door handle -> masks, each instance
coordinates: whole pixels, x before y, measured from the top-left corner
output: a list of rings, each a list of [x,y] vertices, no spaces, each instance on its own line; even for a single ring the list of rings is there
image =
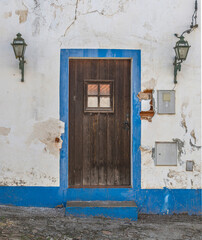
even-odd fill
[[[125,121],[122,123],[123,127],[125,130],[129,130],[130,128],[129,118],[129,114],[126,114],[126,121]]]

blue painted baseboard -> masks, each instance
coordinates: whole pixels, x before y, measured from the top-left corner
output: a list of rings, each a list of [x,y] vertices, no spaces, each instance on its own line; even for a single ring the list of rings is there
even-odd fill
[[[98,200],[102,201],[109,200],[124,201],[128,201],[132,200],[136,202],[138,209],[139,213],[154,214],[163,214],[184,213],[200,215],[202,211],[201,200],[202,193],[201,189],[196,190],[192,189],[166,189],[168,188],[160,189],[141,190],[135,191],[132,189],[127,189],[124,193],[120,194],[120,189],[113,189],[113,198],[112,200],[107,189],[102,189],[102,191],[99,189],[94,189],[94,199],[90,199],[91,195],[87,195],[89,189],[80,189],[80,193],[74,192],[74,194],[65,190],[60,187],[0,187],[0,204],[3,205],[28,206],[41,207],[54,207],[62,203],[65,205],[67,200],[68,201],[76,200],[81,201],[94,201]]]
[[[63,197],[63,191],[58,187],[0,187],[0,204],[3,205],[26,206],[27,207],[33,206],[38,207],[54,207],[60,204],[61,204]]]

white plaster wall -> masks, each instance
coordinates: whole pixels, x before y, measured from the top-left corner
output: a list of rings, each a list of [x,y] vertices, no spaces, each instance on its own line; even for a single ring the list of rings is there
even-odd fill
[[[94,0],[0,0],[0,51],[1,55],[0,62],[0,142],[0,185],[49,186],[59,186],[59,150],[62,142],[57,143],[54,138],[60,138],[64,125],[59,120],[59,84],[60,48],[106,48],[141,49],[142,59],[142,90],[153,87],[155,102],[157,90],[176,89],[176,115],[155,115],[151,123],[143,120],[142,127],[141,153],[142,157],[142,188],[199,188],[201,183],[200,178],[200,169],[201,149],[190,145],[190,140],[195,146],[200,146],[201,115],[200,50],[200,27],[186,37],[191,46],[187,60],[182,65],[182,70],[178,75],[178,84],[174,87],[173,80],[173,70],[174,46],[177,40],[173,34],[181,33],[189,27],[194,8],[194,0]],[[176,167],[156,167],[152,158],[152,149],[157,141],[171,141],[178,138],[184,145]],[[26,60],[25,71],[25,83],[20,83],[20,72],[10,43],[18,32],[22,34],[28,45],[25,55]],[[186,160],[193,160],[195,164],[193,172],[185,172]],[[200,19],[200,10],[198,15]]]

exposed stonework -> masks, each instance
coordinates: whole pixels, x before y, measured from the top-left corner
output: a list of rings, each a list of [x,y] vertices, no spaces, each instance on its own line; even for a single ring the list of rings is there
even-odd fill
[[[147,121],[151,122],[154,115],[153,98],[153,94],[152,96],[153,90],[151,89],[147,89],[143,91],[138,93],[137,97],[139,98],[139,101],[146,100],[150,101],[149,102],[149,107],[148,111],[141,111],[140,114],[141,120],[149,120]]]
[[[10,10],[9,12],[5,12],[4,14],[4,18],[6,18],[6,19],[11,17],[12,16],[12,12]]]
[[[19,17],[19,23],[23,23],[27,21],[28,10],[16,10],[15,12]]]
[[[49,152],[51,154],[58,156],[60,150],[62,146],[62,143],[61,134],[64,133],[64,123],[56,119],[50,118],[52,119],[50,119],[46,121],[36,123],[33,127],[33,131],[31,135],[28,140],[29,145],[32,141],[37,140],[38,140],[41,142],[45,145],[44,150]]]
[[[11,129],[9,128],[4,127],[0,127],[0,135],[7,136],[10,132]]]

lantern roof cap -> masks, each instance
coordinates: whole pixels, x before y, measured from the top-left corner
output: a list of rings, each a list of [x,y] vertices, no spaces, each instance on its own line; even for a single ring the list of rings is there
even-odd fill
[[[22,35],[23,34],[19,33],[15,35],[18,37],[14,38],[14,39],[12,44],[10,45],[21,44],[22,44],[26,46],[27,46],[27,45],[22,37]]]

